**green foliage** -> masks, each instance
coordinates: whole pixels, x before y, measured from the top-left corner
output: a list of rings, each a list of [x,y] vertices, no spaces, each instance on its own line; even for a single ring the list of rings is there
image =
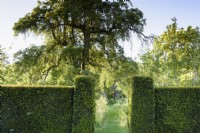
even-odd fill
[[[5,75],[4,74],[6,61],[7,57],[5,53],[4,52],[3,48],[2,47],[0,43],[0,84],[2,84],[5,80]]]
[[[29,71],[27,70],[34,66],[40,61],[41,61],[40,58],[45,50],[47,48],[44,45],[40,46],[35,46],[33,45],[23,50],[21,50],[14,54],[15,63],[19,66],[19,67],[18,66],[19,71]],[[23,66],[23,68],[21,67],[20,66]]]
[[[157,133],[165,132],[188,133],[196,133],[200,131],[200,126],[199,128],[200,122],[200,102],[199,104],[200,98],[200,88],[198,87],[187,87],[181,88],[177,87],[179,88],[156,88],[155,93],[155,121],[156,129],[155,127]]]
[[[1,48],[1,44],[0,46],[0,76],[1,74],[0,79],[0,84],[1,84],[3,79],[2,74],[3,76],[2,72],[3,74],[3,59],[2,55],[3,53]]]
[[[108,63],[104,68],[101,69],[99,80],[99,89],[105,93],[106,93],[108,99],[110,100],[110,98],[115,98],[114,95],[114,93],[121,91],[123,93],[122,95],[128,96],[128,92],[131,86],[131,80],[133,76],[137,75],[139,71],[138,66],[136,62],[129,58],[122,59],[122,58],[115,62],[113,61],[111,65],[112,65],[111,67]]]
[[[140,38],[146,39],[143,34],[143,27],[145,24],[145,19],[143,18],[143,14],[139,9],[130,7],[128,3],[124,1],[117,1],[87,0],[89,1],[75,0],[77,1],[69,0],[62,1],[56,0],[45,0],[43,1],[38,1],[38,5],[33,9],[31,13],[26,14],[24,17],[19,19],[17,23],[15,23],[13,29],[16,35],[20,33],[25,33],[30,31],[35,33],[45,35],[47,40],[50,38],[54,41],[54,46],[57,45],[64,47],[73,46],[73,59],[77,60],[77,59],[81,58],[81,62],[78,63],[78,67],[84,69],[93,62],[92,49],[98,49],[105,58],[106,56],[108,60],[112,59],[118,53],[122,53],[123,49],[119,46],[118,40],[125,40],[130,39],[131,33],[132,32],[136,33]]]
[[[105,119],[105,113],[107,112],[108,108],[107,106],[108,102],[107,98],[105,96],[101,95],[96,101],[96,103],[95,110],[96,108],[95,117],[96,121],[95,126],[95,128],[101,127],[102,126]]]
[[[200,102],[199,104],[200,96],[200,87],[193,87],[159,88],[154,89],[152,79],[144,77],[134,77],[133,84],[133,91],[131,95],[130,107],[131,107],[130,111],[130,132],[138,132],[136,133],[144,132],[169,133],[167,132],[184,133],[195,133],[200,131],[199,124],[200,126]]]
[[[58,46],[56,46],[52,49],[51,50],[52,44],[47,44],[49,45],[35,46],[33,45],[23,50],[18,51],[14,56],[15,62],[6,66],[6,68],[4,71],[4,80],[3,84],[20,85],[24,84],[27,85],[33,85],[31,84],[38,85],[63,85],[72,86],[74,82],[74,78],[76,74],[78,74],[80,70],[75,67],[76,65],[70,63],[68,59],[64,54],[65,53],[65,49]]]
[[[24,133],[28,132],[32,133],[39,132],[49,133],[72,132],[77,133],[81,132],[86,133],[94,133],[95,117],[95,97],[94,93],[95,89],[95,83],[93,78],[89,76],[78,76],[75,80],[76,87],[74,92],[74,87],[70,87],[48,86],[44,87],[40,86],[35,87],[31,86],[1,86],[1,112],[2,116],[1,120],[3,129],[0,129],[4,132],[8,132],[11,130],[15,132],[20,132]]]
[[[165,32],[154,39],[153,49],[143,55],[142,55],[141,59],[143,63],[142,62],[141,69],[141,73],[145,75],[152,76],[155,81],[155,85],[158,86],[188,86],[194,85],[192,86],[200,85],[200,72],[199,74],[200,68],[200,32],[198,27],[194,28],[190,26],[186,28],[179,28],[175,18],[174,20],[173,18],[173,23],[167,26],[167,28]]]
[[[74,87],[68,87],[48,86],[44,87],[40,86],[36,87],[30,86],[1,86],[0,90],[1,98],[1,132],[6,132],[35,133],[37,132],[52,133],[71,132],[72,126],[73,104],[73,99]]]
[[[77,76],[75,80],[75,85],[76,87],[74,93],[74,102],[73,123],[72,132],[75,133],[92,133],[94,132],[95,120],[95,94],[94,96],[95,90],[95,81],[93,77],[87,76]]]
[[[146,77],[134,77],[133,80],[133,89],[131,93],[130,92],[129,107],[129,118],[129,125],[130,133],[153,133],[154,131],[154,91],[153,82],[152,78]]]

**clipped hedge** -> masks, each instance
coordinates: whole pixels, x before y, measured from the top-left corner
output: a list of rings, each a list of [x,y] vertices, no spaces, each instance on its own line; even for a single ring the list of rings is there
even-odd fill
[[[129,121],[130,121],[129,125],[130,133],[153,133],[154,131],[154,103],[155,99],[154,95],[153,82],[152,78],[146,77],[134,77],[133,80],[133,89],[131,93],[130,100],[129,100],[131,105],[130,107],[130,111],[129,116],[130,114]]]
[[[39,132],[48,133],[61,133],[63,132],[70,133],[72,129],[73,102],[74,87],[46,87],[38,87],[16,86],[1,86],[0,90],[1,100],[1,132],[4,133],[10,132],[23,133],[41,133]]]
[[[195,133],[200,132],[200,88],[188,87],[190,88],[156,88],[155,91],[155,101],[156,105],[155,110],[155,122],[156,128],[155,128],[157,133],[166,132],[166,133],[170,132],[179,133]]]
[[[95,115],[95,103],[94,98],[95,100],[94,93],[95,83],[93,78],[89,76],[77,76],[75,80],[75,85],[76,87],[74,93],[74,108],[73,123],[73,127],[72,132],[75,133],[94,133]]]

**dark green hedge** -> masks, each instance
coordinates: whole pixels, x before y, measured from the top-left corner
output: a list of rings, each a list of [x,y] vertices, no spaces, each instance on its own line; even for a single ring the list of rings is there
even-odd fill
[[[133,89],[131,94],[130,92],[131,98],[130,103],[130,123],[129,127],[131,133],[150,133],[154,132],[159,133],[196,133],[200,132],[200,87],[187,87],[165,88],[153,88],[153,82],[151,78],[145,77],[133,77]]]
[[[155,111],[155,118],[156,132],[159,133],[163,132],[164,133],[199,133],[200,131],[200,88],[193,88],[189,87],[191,88],[156,88],[155,91],[155,100],[156,104]]]
[[[75,133],[94,133],[95,115],[95,110],[94,91],[95,85],[94,78],[93,78],[89,76],[77,76],[75,80],[75,85],[76,87],[74,93],[74,108],[73,123],[73,127],[72,132]]]
[[[130,133],[153,133],[154,131],[154,98],[153,82],[152,78],[146,77],[134,77],[133,80],[133,89],[131,93],[131,97],[130,115],[130,121],[129,125]]]
[[[0,132],[5,133],[11,132],[20,133],[41,133],[39,132],[48,133],[70,133],[72,129],[72,125],[73,103],[73,99],[74,87],[42,87],[8,86],[1,86],[0,90],[1,100],[1,130]]]

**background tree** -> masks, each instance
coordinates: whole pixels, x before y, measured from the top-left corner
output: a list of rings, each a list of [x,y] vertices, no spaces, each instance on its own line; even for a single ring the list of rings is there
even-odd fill
[[[5,52],[4,52],[2,47],[0,43],[0,84],[4,82],[5,78],[5,74],[4,73],[7,62],[8,64],[7,60],[7,56]]]
[[[0,75],[2,75],[2,64],[3,66],[2,59],[3,61],[2,56],[3,52],[2,51],[1,44],[0,47]],[[0,76],[0,81],[3,80],[3,78],[4,77]],[[2,82],[0,82],[0,83],[1,83]]]
[[[143,61],[143,67],[148,67],[149,69],[149,74],[160,82],[161,78],[165,84],[172,85],[180,85],[180,84],[184,85],[185,84],[192,85],[198,84],[199,70],[200,62],[199,64],[200,54],[200,35],[199,28],[193,28],[189,25],[186,29],[182,28],[178,28],[176,21],[176,19],[173,19],[173,23],[171,25],[167,26],[167,30],[161,35],[155,38],[153,49],[141,57]]]
[[[98,87],[102,92],[106,93],[107,96],[115,99],[118,92],[120,92],[119,96],[120,94],[127,96],[128,92],[131,87],[131,80],[133,76],[138,74],[139,71],[138,66],[136,62],[129,58],[125,58],[127,59],[122,59],[120,63],[116,63],[116,64],[113,62],[112,61],[113,65],[117,65],[117,67],[111,67],[108,63],[106,68],[105,66],[100,72],[99,86]]]
[[[55,84],[64,85],[73,85],[72,81],[73,83],[74,74],[78,74],[78,69],[75,70],[73,65],[68,64],[64,58],[61,58],[61,49],[57,46],[52,50],[47,47],[48,45],[37,46],[33,45],[23,50],[21,50],[14,54],[14,63],[7,65],[5,73],[6,77],[6,84],[48,84],[57,85]]]
[[[78,0],[75,1],[71,0],[66,0],[62,1],[58,0],[47,0],[43,1],[38,1],[38,5],[34,8],[32,12],[27,14],[22,18],[14,25],[13,29],[16,35],[30,31],[39,34],[45,35],[47,39],[53,38],[53,42],[51,46],[52,49],[58,45],[63,47],[64,50],[68,46],[76,49],[76,48],[81,50],[80,60],[78,66],[83,70],[90,65],[95,65],[91,57],[91,50],[95,49],[102,52],[102,56],[109,60],[116,55],[117,51],[121,48],[118,42],[120,39],[125,40],[130,38],[131,32],[135,33],[144,40],[146,39],[142,32],[145,24],[145,20],[142,13],[139,9],[135,8],[130,8],[128,4],[124,1],[117,1],[109,2],[111,1],[93,0],[86,1]]]
[[[49,84],[53,85],[57,84],[62,85],[73,85],[73,82],[75,75],[80,74],[79,68],[75,67],[79,60],[75,60],[76,56],[73,55],[73,48],[65,49],[64,53],[61,48],[57,45],[53,50],[48,48],[48,45],[36,46],[33,45],[25,49],[18,51],[14,56],[15,62],[7,67],[6,76],[7,74],[7,84]],[[101,93],[104,92],[110,94],[119,89],[123,90],[124,93],[127,93],[129,86],[129,79],[134,75],[138,74],[138,67],[136,62],[129,58],[123,56],[123,53],[119,53],[108,62],[106,60],[104,56],[100,56],[103,54],[100,52],[94,50],[93,48],[91,54],[92,56],[91,61],[94,57],[94,63],[99,65],[95,67],[89,67],[90,72],[85,71],[84,74],[92,74],[97,79],[99,83],[97,86],[97,90],[99,89]],[[64,54],[70,54],[67,56]],[[73,60],[74,62],[68,61]],[[114,87],[116,90],[113,90]],[[51,67],[51,72],[50,70]]]

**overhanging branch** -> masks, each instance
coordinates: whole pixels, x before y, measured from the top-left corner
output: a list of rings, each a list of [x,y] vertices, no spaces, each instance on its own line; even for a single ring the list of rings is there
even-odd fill
[[[60,64],[61,58],[60,56],[58,60],[56,64],[56,62],[54,62],[55,64],[49,67],[49,68],[42,72],[42,76],[41,77],[45,76],[44,77],[44,80],[42,81],[45,81],[48,75],[51,70],[52,69],[59,66]]]

